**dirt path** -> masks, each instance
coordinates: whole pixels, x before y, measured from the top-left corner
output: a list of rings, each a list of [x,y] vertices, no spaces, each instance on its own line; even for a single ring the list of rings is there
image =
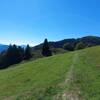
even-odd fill
[[[67,86],[68,87],[69,86],[70,88],[72,81],[73,83],[74,77],[74,71],[75,65],[78,60],[79,56],[78,58],[78,53],[76,52],[73,57],[71,67],[70,65],[70,69],[67,74],[66,77],[65,81],[62,83],[62,86]],[[78,97],[79,91],[80,90],[74,91],[76,90],[67,91],[69,90],[64,90],[62,94],[59,94],[55,96],[57,97],[53,100],[79,100],[79,95]]]
[[[75,64],[77,62],[78,58],[78,53],[75,53],[72,61],[72,65],[70,66],[70,70],[68,72],[66,76],[65,82],[63,83],[68,84],[69,84],[71,80],[72,81],[73,80],[73,76]]]
[[[74,71],[75,65],[78,60],[78,54],[77,51],[74,55],[73,59],[72,64],[70,67],[70,69],[66,77],[64,84],[66,85],[67,83],[68,86],[73,82],[74,78]],[[64,91],[62,95],[62,100],[79,100],[78,96],[78,92],[80,91],[76,91],[72,90],[70,92],[65,90]]]

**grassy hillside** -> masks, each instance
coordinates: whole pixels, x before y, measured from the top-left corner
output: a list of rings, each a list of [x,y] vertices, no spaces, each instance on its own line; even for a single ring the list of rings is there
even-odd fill
[[[0,73],[0,100],[67,100],[65,99],[72,100],[70,99],[79,100],[100,100],[100,75],[100,46],[96,47],[86,49],[79,51],[68,53],[63,54],[47,58],[40,59],[35,61],[31,61],[26,63],[13,66],[10,68],[5,70],[1,70]]]

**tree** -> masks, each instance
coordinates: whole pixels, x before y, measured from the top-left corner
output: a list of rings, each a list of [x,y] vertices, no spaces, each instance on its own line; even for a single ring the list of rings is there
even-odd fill
[[[43,44],[42,51],[42,55],[46,57],[51,56],[52,56],[52,51],[50,49],[49,44],[47,39],[46,38]]]
[[[18,46],[19,53],[20,53],[22,61],[24,58],[24,48],[23,48],[20,46]]]
[[[86,47],[84,43],[82,42],[80,42],[76,44],[75,50],[85,49],[84,48]]]
[[[5,68],[13,64],[16,64],[22,61],[23,60],[22,57],[22,53],[20,51],[21,47],[20,49],[15,45],[10,45],[6,51],[1,53],[0,58],[0,68]]]
[[[29,45],[27,45],[27,46],[24,53],[24,60],[28,60],[32,58],[31,49]]]
[[[5,54],[5,58],[4,56],[6,62],[6,66],[13,65],[11,64],[16,64],[22,61],[21,54],[19,50],[16,45],[10,45]]]
[[[0,54],[0,69],[4,69],[5,59],[4,60],[5,55],[5,51],[2,51]]]
[[[73,51],[74,50],[74,46],[73,45],[69,43],[66,43],[63,45],[63,49],[70,51]]]

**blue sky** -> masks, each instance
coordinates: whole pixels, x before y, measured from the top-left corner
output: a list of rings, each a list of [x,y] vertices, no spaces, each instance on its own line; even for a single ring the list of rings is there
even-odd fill
[[[75,38],[84,36],[89,35],[93,35],[100,36],[100,0],[0,0],[0,43],[7,44],[13,43],[20,44],[26,44],[35,45],[41,43],[46,38],[51,41],[55,41],[60,40],[66,38]]]

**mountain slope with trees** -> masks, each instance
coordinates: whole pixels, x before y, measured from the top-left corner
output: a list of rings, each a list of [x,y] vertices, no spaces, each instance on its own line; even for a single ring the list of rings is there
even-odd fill
[[[51,46],[51,48],[62,48],[62,49],[65,49],[64,46],[65,44],[70,45],[68,46],[68,49],[65,50],[68,50],[68,51],[73,51],[75,48],[77,44],[81,42],[81,43],[84,43],[85,47],[92,47],[92,46],[100,45],[100,37],[97,37],[97,36],[86,36],[87,37],[77,38],[77,39],[74,39],[74,38],[73,39],[64,39],[65,40],[57,41],[57,42],[49,42],[50,46]],[[42,49],[43,44],[37,45],[37,46],[33,47],[33,50],[41,50]],[[70,48],[70,49],[69,49]]]
[[[6,48],[6,50],[5,50],[0,53],[0,69],[6,68],[10,66],[11,65],[19,63],[23,61],[24,60],[30,60],[32,57],[32,60],[44,57],[52,56],[52,55],[64,53],[70,51],[78,50],[83,49],[88,47],[97,46],[95,45],[100,45],[100,37],[92,36],[86,36],[86,37],[75,39],[66,39],[61,41],[55,42],[49,42],[47,41],[49,40],[45,39],[44,43],[34,47],[33,48],[28,45],[24,48],[20,47],[22,46],[11,45]]]

